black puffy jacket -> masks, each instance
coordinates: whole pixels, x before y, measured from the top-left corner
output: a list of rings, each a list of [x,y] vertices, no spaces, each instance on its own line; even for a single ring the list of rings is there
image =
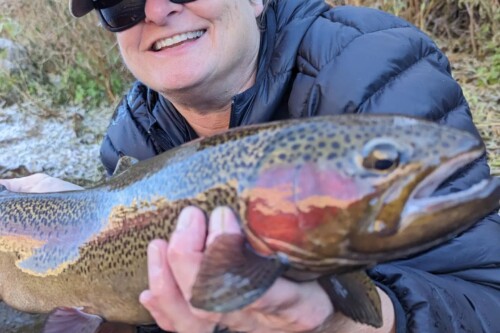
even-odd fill
[[[234,96],[230,123],[230,127],[281,119],[345,113],[396,113],[421,117],[477,134],[467,103],[458,84],[451,76],[448,60],[428,37],[409,23],[383,12],[366,8],[344,7],[329,8],[322,0],[281,0],[274,3],[265,14],[256,84],[245,92]],[[395,306],[398,332],[500,332],[500,215],[492,213],[463,234],[440,246],[412,258],[379,265],[369,271],[370,276],[389,294]],[[137,81],[117,108],[101,148],[102,161],[111,174],[121,154],[145,159],[196,138],[196,134],[168,100]],[[489,176],[489,169],[484,156],[451,178],[441,189],[443,193],[465,189]]]

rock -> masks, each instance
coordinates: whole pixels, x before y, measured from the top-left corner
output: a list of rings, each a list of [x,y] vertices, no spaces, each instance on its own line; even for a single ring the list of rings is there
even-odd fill
[[[2,333],[30,332],[39,332],[43,331],[44,324],[48,316],[47,314],[32,314],[24,312],[19,311],[12,308],[3,302],[0,301],[0,320],[2,331]]]
[[[111,110],[105,109],[88,112],[80,108],[70,107],[61,110],[59,118],[43,117],[32,110],[33,105],[25,104],[5,107],[0,112],[0,178],[6,178],[17,177],[40,172],[72,182],[82,186],[87,186],[101,179],[105,172],[99,158],[100,143],[104,134]],[[75,113],[79,115],[79,136],[76,132],[74,118]]]
[[[0,38],[0,73],[5,73],[11,75],[24,71],[28,70],[32,65],[25,47],[8,39],[4,38]]]
[[[22,177],[30,175],[32,173],[23,165],[22,165],[15,168],[8,169],[8,168],[1,166],[0,167],[0,178],[5,179]]]

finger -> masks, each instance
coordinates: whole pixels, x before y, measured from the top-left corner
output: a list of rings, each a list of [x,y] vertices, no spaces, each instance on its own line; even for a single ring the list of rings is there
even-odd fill
[[[195,327],[202,324],[190,311],[189,306],[183,296],[168,265],[167,259],[168,244],[163,240],[153,240],[148,247],[148,270],[149,290],[145,290],[140,296],[139,300],[143,305],[151,314],[157,323],[163,330],[172,331],[182,331],[182,329],[191,325]]]
[[[175,329],[169,319],[172,312],[179,312],[174,309],[169,308],[170,302],[173,304],[184,301],[179,291],[176,286],[172,275],[168,267],[166,260],[167,243],[162,240],[153,240],[148,246],[148,275],[149,289],[141,293],[139,300],[143,305],[151,314],[159,326],[166,331]],[[169,300],[169,303],[165,302],[165,298]]]
[[[148,277],[149,287],[153,295],[160,295],[165,292],[175,290],[170,290],[171,286],[175,286],[175,281],[169,271],[166,255],[168,245],[166,241],[158,239],[150,242],[148,246],[148,253],[147,257],[148,265]]]
[[[151,315],[158,326],[162,329],[168,331],[174,331],[175,327],[168,317],[164,312],[160,305],[159,305],[157,300],[150,290],[145,290],[140,294],[139,299],[140,303],[146,308]]]
[[[231,209],[227,207],[217,207],[212,213],[210,217],[209,226],[209,233],[207,239],[207,246],[213,242],[218,236],[224,233],[231,234],[241,234],[242,232],[240,227],[238,221],[237,217]]]
[[[276,313],[293,306],[299,301],[300,293],[295,283],[279,277],[274,284],[257,300],[248,306],[249,309],[264,313]]]
[[[178,219],[176,229],[172,235],[170,241],[167,254],[169,265],[182,293],[187,301],[191,296],[191,289],[194,283],[202,259],[205,246],[206,234],[206,219],[203,212],[199,209],[195,207],[186,207],[181,213]]]
[[[209,246],[220,234],[241,234],[241,230],[236,217],[232,210],[227,207],[218,207],[210,214],[209,227],[209,231],[206,242],[205,248]],[[250,332],[254,330],[255,326],[255,321],[251,318],[241,311],[236,311],[225,315],[208,312],[194,308],[192,308],[192,312],[202,318],[221,323],[224,326],[230,327],[239,331]]]
[[[322,324],[327,318],[333,314],[333,307],[328,297],[322,288],[315,282],[297,283],[281,278],[280,277],[265,294],[255,302],[248,307],[249,311],[256,313],[260,321],[264,326],[273,328],[300,332],[310,330]]]

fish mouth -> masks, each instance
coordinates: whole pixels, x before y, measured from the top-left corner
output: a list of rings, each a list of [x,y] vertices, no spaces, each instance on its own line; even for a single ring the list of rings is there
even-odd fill
[[[484,148],[482,147],[476,149],[462,154],[444,162],[416,186],[410,195],[401,215],[403,222],[406,217],[417,214],[430,214],[430,213],[466,203],[474,199],[479,199],[484,198],[490,195],[496,190],[500,189],[500,179],[494,177],[482,180],[468,189],[443,195],[435,194],[436,189],[449,178],[453,174],[478,158],[484,154]]]
[[[405,201],[404,206],[397,218],[398,223],[388,232],[371,233],[367,232],[353,236],[349,245],[349,256],[381,262],[404,257],[423,251],[448,240],[469,228],[481,218],[493,212],[500,204],[500,178],[492,177],[477,182],[467,189],[451,191],[446,194],[439,194],[438,187],[446,183],[449,177],[479,158],[484,154],[484,147],[475,147],[442,162],[431,171],[414,187]],[[417,170],[413,175],[409,175],[406,182],[412,182],[412,176],[418,177],[418,172],[426,172]]]

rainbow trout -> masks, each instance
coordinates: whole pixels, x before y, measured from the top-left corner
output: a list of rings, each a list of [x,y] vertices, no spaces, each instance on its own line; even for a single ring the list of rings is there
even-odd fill
[[[497,207],[500,199],[500,181],[496,178],[484,180],[465,191],[444,195],[434,195],[435,190],[453,173],[484,154],[484,147],[479,139],[467,133],[424,121],[400,116],[343,115],[278,122],[232,130],[226,133],[194,141],[145,161],[139,162],[100,185],[81,191],[42,194],[0,193],[0,298],[15,309],[32,313],[47,313],[57,308],[56,316],[46,323],[47,332],[68,332],[76,308],[109,321],[136,324],[152,323],[152,318],[137,300],[140,292],[147,288],[147,270],[146,251],[148,243],[155,238],[169,239],[181,210],[188,205],[197,205],[208,214],[217,206],[229,206],[237,213],[245,237],[221,236],[208,248],[193,290],[192,306],[210,311],[227,312],[246,306],[263,294],[280,275],[295,280],[328,279],[335,288],[326,288],[336,308],[355,320],[375,326],[382,324],[378,294],[364,271],[377,263],[412,255],[448,240]],[[86,321],[74,319],[74,326],[85,332],[94,332],[94,328],[85,330]]]

